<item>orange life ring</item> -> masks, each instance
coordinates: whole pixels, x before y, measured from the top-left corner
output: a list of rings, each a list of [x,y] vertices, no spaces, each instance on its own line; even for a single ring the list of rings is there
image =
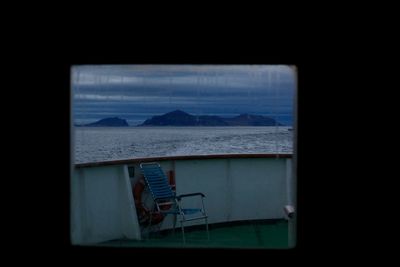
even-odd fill
[[[156,212],[152,212],[146,207],[142,201],[142,194],[144,190],[145,186],[145,182],[143,177],[141,177],[135,185],[133,189],[133,193],[135,204],[136,209],[138,214],[139,223],[142,224],[148,224],[150,221],[150,215],[151,217],[151,223],[153,224],[157,224],[163,221],[165,215],[157,211]],[[173,174],[173,171],[169,171],[169,182],[174,191],[175,189],[175,182]],[[162,205],[159,209],[166,210],[170,209],[172,205]]]

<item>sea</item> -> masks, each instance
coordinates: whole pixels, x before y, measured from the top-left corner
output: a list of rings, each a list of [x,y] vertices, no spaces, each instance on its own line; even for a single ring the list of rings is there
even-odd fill
[[[293,131],[288,130],[292,127],[282,126],[273,126],[251,127],[240,126],[236,127],[75,127],[73,135],[72,143],[74,151],[74,163],[81,163],[150,157],[190,155],[233,154],[282,153],[293,153]]]

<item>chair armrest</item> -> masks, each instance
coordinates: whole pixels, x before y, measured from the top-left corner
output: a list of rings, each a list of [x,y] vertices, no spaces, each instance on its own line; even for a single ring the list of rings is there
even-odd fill
[[[199,195],[203,197],[204,199],[205,195],[203,193],[199,192],[195,193],[185,194],[183,194],[176,197],[179,202],[181,199],[181,198],[186,197],[195,196]]]

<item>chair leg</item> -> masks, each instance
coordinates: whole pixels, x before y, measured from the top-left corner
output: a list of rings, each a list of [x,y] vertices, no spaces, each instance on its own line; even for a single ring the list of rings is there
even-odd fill
[[[208,242],[210,240],[209,229],[208,224],[208,220],[209,219],[205,218],[206,226],[207,238]]]
[[[184,245],[186,243],[185,236],[185,235],[183,223],[181,220],[181,225],[183,240]]]
[[[173,233],[175,236],[175,230],[176,226],[177,216],[178,215],[174,214],[173,225]]]

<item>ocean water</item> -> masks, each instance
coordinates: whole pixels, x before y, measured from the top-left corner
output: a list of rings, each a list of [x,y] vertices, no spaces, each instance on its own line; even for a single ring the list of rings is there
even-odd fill
[[[278,127],[272,126],[270,127],[121,127],[75,127],[74,134],[74,151],[75,163],[81,163],[111,160],[166,156],[189,155],[225,154],[272,153],[293,153],[293,132],[288,130],[291,127]]]

